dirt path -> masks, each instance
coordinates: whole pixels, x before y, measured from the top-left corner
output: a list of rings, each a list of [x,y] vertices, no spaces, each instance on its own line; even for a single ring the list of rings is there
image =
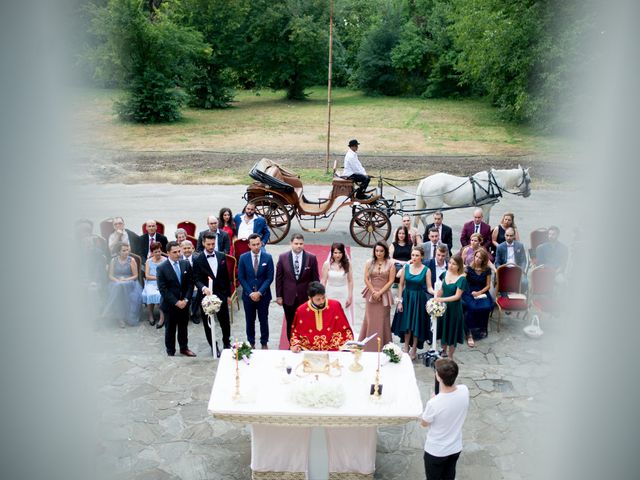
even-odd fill
[[[249,169],[261,158],[266,157],[294,170],[311,170],[324,171],[325,155],[316,153],[305,154],[295,153],[237,153],[198,151],[168,152],[145,152],[114,150],[88,150],[77,153],[75,167],[76,178],[82,182],[115,183],[241,184],[247,183]],[[531,168],[531,174],[535,184],[539,186],[552,186],[564,182],[574,165],[566,158],[545,158],[531,155],[515,157],[497,156],[397,156],[387,155],[371,156],[361,153],[360,158],[370,174],[378,175],[381,171],[384,177],[411,179],[420,178],[438,172],[445,172],[457,175],[468,175],[491,168],[514,168],[520,165]],[[342,155],[333,155],[330,160],[330,167],[335,159],[342,165]],[[321,179],[314,178],[312,183],[322,183]]]

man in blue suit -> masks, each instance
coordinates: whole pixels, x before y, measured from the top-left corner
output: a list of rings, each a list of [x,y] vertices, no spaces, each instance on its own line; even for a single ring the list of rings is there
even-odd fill
[[[270,235],[270,231],[264,218],[256,214],[256,205],[250,202],[246,204],[243,214],[238,214],[233,218],[238,231],[237,238],[240,240],[247,240],[252,233],[257,233],[260,237],[264,246],[268,243]]]
[[[509,263],[518,265],[522,269],[523,273],[521,280],[521,290],[524,294],[528,289],[528,282],[527,277],[524,273],[526,270],[527,264],[526,251],[523,244],[520,242],[515,240],[515,230],[510,227],[505,230],[505,241],[498,245],[496,252],[495,264],[496,268]]]
[[[248,239],[250,251],[245,253],[240,256],[238,267],[238,278],[243,290],[242,297],[245,313],[247,339],[253,348],[255,344],[255,321],[257,313],[260,325],[260,342],[263,349],[267,349],[269,337],[268,312],[270,302],[272,297],[270,287],[274,277],[274,265],[272,257],[262,249],[262,242],[259,234],[253,232]]]

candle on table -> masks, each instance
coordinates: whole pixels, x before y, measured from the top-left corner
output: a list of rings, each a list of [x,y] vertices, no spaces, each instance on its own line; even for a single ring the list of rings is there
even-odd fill
[[[380,337],[377,338],[378,348],[378,371],[380,368],[380,357],[381,345],[381,341]]]

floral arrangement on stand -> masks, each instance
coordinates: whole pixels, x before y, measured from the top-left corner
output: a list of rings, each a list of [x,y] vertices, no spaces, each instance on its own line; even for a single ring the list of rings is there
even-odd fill
[[[426,307],[427,313],[431,316],[439,317],[443,316],[446,310],[446,303],[437,301],[433,298],[428,300]]]
[[[388,356],[389,362],[394,363],[400,363],[403,353],[398,345],[390,342],[383,347],[382,352]]]
[[[252,353],[252,347],[247,341],[239,342],[236,341],[232,346],[234,358],[236,358],[236,355],[241,359],[247,364],[249,364],[249,359]]]
[[[222,302],[218,296],[212,294],[204,297],[201,303],[203,310],[206,315],[211,316],[218,312],[221,308]]]

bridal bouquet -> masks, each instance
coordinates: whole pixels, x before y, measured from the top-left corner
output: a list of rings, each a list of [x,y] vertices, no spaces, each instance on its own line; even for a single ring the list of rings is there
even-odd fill
[[[446,303],[437,301],[433,298],[428,300],[426,307],[426,312],[431,316],[440,317],[445,314],[446,307]]]
[[[206,315],[210,316],[216,313],[220,310],[222,303],[218,296],[212,294],[204,297],[201,303],[203,310]]]
[[[399,363],[401,360],[402,352],[398,345],[393,343],[389,343],[383,346],[382,352],[388,356],[391,363]]]

